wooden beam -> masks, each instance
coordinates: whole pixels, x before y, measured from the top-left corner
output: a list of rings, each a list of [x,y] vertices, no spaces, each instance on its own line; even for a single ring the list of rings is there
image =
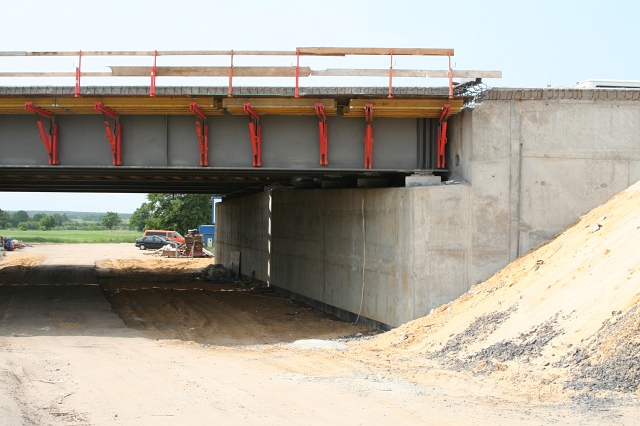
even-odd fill
[[[389,55],[393,52],[393,55],[437,56],[454,56],[454,49],[422,48],[351,48],[307,47],[298,49],[301,55],[335,56],[358,55]]]
[[[459,113],[463,105],[463,100],[459,99],[392,99],[384,98],[386,99],[351,99],[348,107],[344,108],[343,113],[344,117],[365,117],[365,105],[369,103],[373,105],[373,111],[374,117],[395,118],[438,118],[442,111],[443,106],[447,103],[451,105],[451,114]]]
[[[232,50],[208,50],[194,51],[183,50],[179,51],[86,51],[82,51],[82,56],[176,56],[228,56],[232,54]],[[47,51],[35,51],[31,52],[21,51],[0,51],[0,57],[5,56],[31,56],[46,57],[75,56],[79,55],[79,51],[63,51],[59,52]],[[297,51],[257,51],[253,50],[243,51],[237,51],[233,50],[233,55],[246,56],[295,56]]]
[[[120,114],[133,115],[157,114],[164,115],[193,115],[189,107],[190,102],[197,101],[200,108],[208,115],[220,115],[224,113],[220,100],[210,97],[157,97],[153,98],[146,96],[141,97],[103,96],[59,97],[14,97],[8,98],[0,96],[0,114],[25,114],[24,103],[28,100],[51,111],[56,114],[99,114],[95,109],[95,102],[101,102],[106,106]]]
[[[0,72],[0,77],[75,77],[77,73],[73,72]],[[83,77],[110,77],[114,75],[110,72],[84,72],[80,74]]]
[[[389,69],[327,69],[325,70],[311,70],[311,76],[335,76],[350,77],[354,76],[373,77],[389,77]],[[435,78],[448,78],[448,70],[419,70],[393,69],[393,77],[415,77],[422,78],[426,77]],[[502,78],[502,71],[463,70],[453,70],[453,78]]]
[[[216,77],[229,77],[229,67],[157,67],[157,77],[168,76]],[[295,77],[295,67],[290,66],[288,67],[233,67],[233,77]],[[131,77],[140,76],[150,76],[151,71],[150,67],[138,66],[111,66],[112,76],[127,76]],[[309,76],[312,70],[308,67],[299,67],[300,76]]]
[[[222,107],[232,114],[237,115],[246,115],[243,106],[245,102],[250,102],[252,108],[257,111],[259,115],[284,115],[307,116],[316,116],[316,111],[315,107],[316,103],[322,103],[325,108],[326,115],[331,116],[335,116],[337,112],[337,102],[333,99],[301,98],[224,98],[222,101]]]
[[[327,69],[325,70],[311,70],[311,76],[337,76],[348,77],[353,76],[376,77],[389,77],[389,69]],[[393,77],[427,77],[426,72],[421,70],[411,70],[393,69]]]
[[[298,49],[301,55],[335,56],[356,55],[389,55],[392,51],[394,55],[437,56],[454,56],[454,49],[440,48],[369,48],[329,47],[304,47]],[[198,50],[194,51],[184,50],[176,51],[82,51],[82,56],[206,56],[228,56],[232,54],[232,50]],[[67,56],[79,56],[79,51],[62,51],[58,52],[52,51],[0,51],[0,56],[50,56],[54,57]],[[295,56],[297,51],[276,51],[234,50],[232,55],[251,56]]]
[[[502,71],[492,71],[470,70],[453,70],[453,78],[502,78]],[[448,78],[448,70],[425,70],[427,77],[434,78]],[[395,69],[394,71],[394,77],[395,75]]]

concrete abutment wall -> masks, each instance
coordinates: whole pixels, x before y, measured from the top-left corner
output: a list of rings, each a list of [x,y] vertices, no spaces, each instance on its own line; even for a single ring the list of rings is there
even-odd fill
[[[422,188],[311,190],[274,190],[217,205],[216,255],[219,263],[229,264],[231,250],[241,251],[241,272],[274,285],[287,291],[386,325],[394,326],[429,313],[430,308],[448,302],[464,291],[465,276],[468,199],[469,186],[465,185]],[[248,225],[237,226],[250,220],[263,229],[250,236],[245,231]],[[269,213],[271,217],[271,229],[269,233]]]
[[[640,179],[640,102],[621,99],[594,100],[535,99],[525,101],[489,99],[472,110],[467,110],[452,118],[448,150],[448,164],[452,177],[462,178],[461,184],[416,188],[311,190],[275,190],[240,199],[225,201],[217,205],[216,254],[218,263],[229,264],[231,250],[241,251],[241,272],[309,300],[334,313],[345,313],[351,319],[358,314],[380,324],[393,327],[427,314],[432,309],[457,298],[475,284],[484,280],[513,260],[564,229],[580,216]]]

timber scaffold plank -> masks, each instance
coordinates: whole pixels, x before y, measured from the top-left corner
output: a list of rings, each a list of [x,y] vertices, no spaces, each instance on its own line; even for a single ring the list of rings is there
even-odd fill
[[[160,97],[152,98],[147,96],[135,97],[122,97],[84,96],[79,98],[71,97],[0,97],[0,114],[25,114],[25,102],[31,102],[56,114],[96,114],[95,103],[100,102],[122,115],[193,115],[189,107],[190,102],[197,102],[199,107],[208,115],[220,115],[224,113],[220,100],[210,97],[201,97],[197,98],[187,97]]]
[[[365,117],[365,106],[372,103],[374,117],[381,118],[439,118],[445,104],[451,104],[451,114],[459,113],[463,106],[463,100],[459,99],[385,99],[351,99],[348,106],[343,109],[343,117]]]
[[[243,106],[245,102],[249,102],[254,110],[260,115],[280,115],[303,116],[316,116],[316,104],[321,103],[324,107],[327,116],[335,116],[337,113],[337,102],[333,99],[294,98],[226,98],[222,100],[222,107],[233,115],[246,115]]]
[[[52,52],[0,51],[0,57],[59,57],[63,56],[96,57],[153,57],[155,62],[156,57],[169,56],[230,56],[231,66],[152,66],[156,77],[229,77],[231,70],[233,77],[310,77],[318,76],[329,77],[388,77],[401,78],[408,77],[449,78],[451,73],[453,78],[502,78],[502,71],[460,70],[380,69],[342,68],[319,70],[313,70],[309,67],[299,66],[278,67],[272,66],[233,66],[233,56],[282,56],[315,57],[324,56],[329,57],[358,55],[365,56],[387,55],[392,56],[437,56],[450,57],[454,55],[454,49],[444,48],[369,48],[347,47],[302,47],[292,51],[212,50],[190,51],[186,50],[172,51],[104,51]],[[27,78],[66,77],[150,77],[152,73],[151,62],[148,66],[108,66],[111,72],[83,71],[79,65],[75,72],[44,71],[0,72],[0,78],[17,77]]]

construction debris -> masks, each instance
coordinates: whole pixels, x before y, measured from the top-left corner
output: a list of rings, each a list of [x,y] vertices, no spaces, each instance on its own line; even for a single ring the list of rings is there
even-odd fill
[[[147,254],[154,256],[170,257],[177,258],[204,258],[209,257],[213,259],[214,255],[211,251],[204,249],[203,234],[198,234],[197,230],[191,230],[185,237],[185,243],[179,246],[166,245],[160,249],[154,250],[147,250]]]
[[[200,258],[202,257],[206,257],[206,255],[203,251],[204,244],[203,241],[203,235],[198,233],[197,234],[197,230],[191,230],[185,237],[185,256],[193,258],[194,257]]]
[[[4,250],[11,251],[18,249],[20,249],[28,245],[19,240],[7,237],[1,236],[0,237],[0,250]]]

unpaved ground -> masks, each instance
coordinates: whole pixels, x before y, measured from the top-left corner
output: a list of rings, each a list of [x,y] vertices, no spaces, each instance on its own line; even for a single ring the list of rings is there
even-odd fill
[[[126,246],[35,247],[6,256],[0,266],[0,338],[0,424],[133,424],[137,425],[246,424],[325,424],[329,423],[380,424],[638,424],[640,405],[638,397],[640,315],[638,311],[640,256],[635,236],[640,230],[640,188],[635,187],[585,217],[563,235],[506,268],[453,303],[441,307],[431,314],[382,335],[340,339],[363,331],[249,285],[215,285],[200,280],[195,272],[204,265],[173,259],[171,265]],[[179,269],[180,276],[170,275],[171,269]],[[17,285],[23,279],[31,285]],[[94,269],[92,259],[100,259]]]

